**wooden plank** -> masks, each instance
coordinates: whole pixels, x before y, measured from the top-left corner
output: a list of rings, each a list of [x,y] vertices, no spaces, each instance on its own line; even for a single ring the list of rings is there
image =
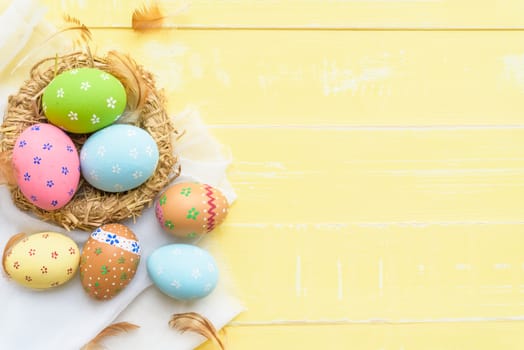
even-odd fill
[[[289,324],[386,323],[398,324],[511,320],[524,321],[524,259],[521,253],[523,224],[517,224],[380,224],[371,225],[347,223],[342,220],[337,223],[313,223],[275,224],[237,223],[231,220],[215,233],[220,239],[212,250],[221,262],[221,269],[235,281],[234,287],[249,309],[236,319],[240,325],[275,324]]]
[[[235,162],[228,173],[243,202],[230,215],[245,223],[285,223],[346,222],[367,223],[436,222],[443,223],[520,222],[522,218],[522,199],[524,195],[524,160],[522,156],[524,129],[434,130],[332,130],[263,128],[259,129],[213,129],[214,134],[231,147]]]
[[[524,159],[521,150],[524,134],[523,129],[459,130],[391,130],[358,131],[272,128],[252,129],[214,129],[215,136],[231,146],[235,161],[228,175],[240,197],[224,224],[215,234],[219,237],[215,249],[223,262],[225,271],[231,275],[249,310],[237,320],[247,324],[278,321],[338,322],[342,321],[369,322],[373,320],[408,322],[510,318],[524,316],[524,259],[521,253],[523,223],[522,212]]]
[[[95,30],[93,50],[102,54],[111,48],[127,52],[157,75],[159,85],[166,89],[171,113],[179,113],[190,105],[198,108],[208,123],[227,125],[285,125],[362,126],[523,125],[524,105],[524,51],[520,44],[524,39],[524,32],[406,32],[230,31],[164,31],[163,35],[135,33],[129,30]],[[28,71],[32,61],[16,71],[20,74]],[[289,55],[280,54],[281,49],[288,51]]]
[[[524,2],[517,0],[489,0],[480,2],[472,0],[459,1],[445,0],[391,0],[387,1],[365,0],[268,0],[205,0],[179,1],[161,0],[160,4],[167,15],[176,14],[183,3],[189,4],[187,11],[166,19],[166,25],[190,28],[220,28],[224,27],[269,28],[422,28],[522,28],[524,24]],[[149,1],[137,0],[43,0],[50,7],[49,19],[55,22],[65,12],[79,18],[91,27],[130,27],[132,10]]]
[[[157,74],[159,85],[166,88],[170,110],[177,113],[191,105],[198,108],[208,123],[231,125],[283,125],[362,126],[523,125],[524,105],[524,49],[521,44],[524,40],[524,32],[414,32],[224,31],[166,31],[162,34],[140,34],[127,30],[116,31],[96,30],[94,34],[97,51],[102,53],[111,48],[127,52]]]
[[[361,325],[335,325],[315,327],[311,326],[235,327],[227,327],[228,348],[234,350],[249,349],[253,350],[278,349],[290,349],[315,350],[319,349],[336,350],[356,349],[363,350],[413,350],[472,349],[494,349],[519,350],[524,347],[524,334],[522,324],[518,323],[493,322],[481,324],[454,324],[390,326],[384,325],[365,326]],[[201,350],[211,350],[215,348],[210,344],[197,348]]]

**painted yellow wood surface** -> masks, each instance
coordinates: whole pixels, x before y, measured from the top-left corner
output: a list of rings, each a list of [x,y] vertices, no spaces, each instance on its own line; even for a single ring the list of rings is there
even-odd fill
[[[168,16],[165,23],[170,26],[191,28],[208,27],[226,28],[245,27],[251,28],[270,27],[356,28],[404,28],[408,27],[429,28],[511,28],[524,26],[524,3],[520,0],[355,0],[159,0],[158,2]],[[80,17],[88,26],[127,27],[131,22],[131,15],[136,7],[152,1],[133,0],[45,0],[45,2],[53,4],[58,11],[50,12],[48,17],[54,20],[61,17],[62,10],[74,16]],[[180,12],[184,7],[186,11]]]
[[[95,43],[102,51],[110,49],[122,50],[140,58],[144,64],[157,72],[158,80],[172,97],[169,102],[172,111],[179,111],[189,104],[196,106],[212,124],[250,125],[367,126],[523,125],[524,105],[518,103],[524,93],[524,31],[500,32],[442,32],[384,31],[374,32],[336,31],[246,31],[172,30],[142,34],[127,30],[93,30]]]
[[[515,323],[499,323],[487,322],[480,324],[461,324],[447,325],[443,324],[429,325],[408,325],[402,326],[380,325],[357,325],[343,326],[339,325],[313,326],[249,327],[232,327],[228,329],[228,334],[231,339],[231,349],[324,349],[328,350],[339,349],[390,349],[394,350],[411,349],[437,350],[448,349],[498,349],[515,350],[522,349],[524,345],[522,326]],[[206,350],[214,348],[205,346]]]
[[[131,1],[119,12],[103,11],[102,6],[120,6],[124,1],[48,1],[57,14],[63,9],[100,29],[93,29],[96,50],[118,49],[129,53],[155,73],[168,94],[170,112],[174,114],[190,109],[198,111],[220,141],[230,146],[234,159],[229,175],[239,197],[226,222],[216,232],[227,270],[248,309],[227,327],[230,349],[437,349],[524,349],[524,214],[524,31],[391,30],[391,28],[471,28],[520,27],[523,23],[522,1],[341,1],[196,1],[178,21],[185,29],[137,33],[127,28],[135,2]],[[326,26],[382,28],[382,30],[320,30]],[[267,28],[256,30],[217,30],[221,26]],[[286,30],[267,27],[310,26],[309,30]]]

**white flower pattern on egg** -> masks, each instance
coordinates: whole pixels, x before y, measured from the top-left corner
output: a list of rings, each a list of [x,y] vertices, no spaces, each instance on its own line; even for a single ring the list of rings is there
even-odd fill
[[[104,156],[106,152],[106,150],[105,146],[101,145],[103,146],[99,146],[97,150],[97,155],[101,156],[99,157],[104,157]]]
[[[209,263],[207,267],[208,267],[208,271],[210,272],[214,272],[215,270],[215,268],[213,264]]]
[[[78,120],[78,113],[74,112],[75,111],[70,111],[68,114],[68,118],[69,116],[70,120],[74,120],[74,121]]]
[[[97,116],[95,115],[97,114],[93,114],[91,119],[91,123],[94,124],[96,124],[100,122],[100,118]]]
[[[203,251],[201,249],[197,249],[197,247],[195,247],[194,251],[196,255],[201,256],[203,255]]]
[[[113,97],[110,97],[106,99],[108,109],[109,108],[114,109],[116,105],[116,101],[117,102]]]
[[[120,164],[116,164],[112,166],[112,173],[116,174],[120,174],[121,170],[120,166],[118,165]]]
[[[129,156],[135,159],[137,159],[138,155],[138,150],[135,148],[133,148],[129,150]]]
[[[81,90],[87,91],[91,86],[89,82],[87,81],[83,81],[85,82],[81,82],[80,87]]]
[[[201,275],[200,269],[196,268],[195,267],[192,271],[192,276],[194,279],[198,279],[202,276]]]
[[[134,179],[138,179],[142,177],[143,175],[144,174],[140,171],[135,171],[132,175]]]
[[[177,280],[173,280],[170,285],[174,287],[176,288],[174,289],[180,289],[181,287],[181,283]]]
[[[106,73],[102,73],[100,76],[102,80],[105,80],[103,81],[110,79],[110,76]]]

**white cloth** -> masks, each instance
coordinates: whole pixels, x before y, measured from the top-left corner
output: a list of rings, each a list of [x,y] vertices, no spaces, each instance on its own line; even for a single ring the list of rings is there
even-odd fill
[[[156,220],[153,208],[148,208],[136,223],[124,222],[135,232],[142,244],[142,261],[133,280],[121,294],[109,301],[101,302],[90,299],[82,289],[78,276],[62,286],[46,291],[34,291],[20,286],[3,275],[0,279],[0,302],[2,313],[0,320],[0,349],[77,350],[108,325],[117,321],[126,321],[138,324],[142,328],[129,334],[110,339],[105,343],[109,349],[147,348],[153,345],[155,349],[192,349],[204,340],[199,336],[188,334],[182,335],[168,328],[169,316],[176,312],[196,311],[209,318],[217,328],[221,328],[244,309],[229,287],[227,269],[223,267],[224,258],[213,247],[214,236],[210,235],[197,244],[213,252],[220,268],[222,277],[216,290],[209,297],[190,303],[177,301],[163,295],[152,286],[146,271],[146,258],[155,249],[166,244],[174,243],[175,239],[164,233]],[[212,137],[193,108],[178,116],[176,127],[186,129],[186,135],[176,144],[183,174],[176,181],[192,179],[208,183],[222,190],[230,202],[234,201],[235,194],[226,177],[226,170],[230,161],[218,142]],[[28,52],[29,33],[41,32],[45,25],[39,28],[43,10],[36,0],[18,0],[13,2],[0,19],[0,51],[11,52],[10,58],[16,58],[20,52]],[[81,247],[90,233],[79,231],[68,232],[54,225],[42,221],[17,209],[12,203],[8,189],[0,185],[0,246],[2,250],[9,238],[18,232],[33,233],[49,230],[69,234]],[[14,62],[0,61],[0,68],[8,67],[0,75],[7,77],[0,89],[0,106],[5,106],[7,94],[16,90],[22,82],[9,75]],[[28,65],[35,61],[30,59]]]

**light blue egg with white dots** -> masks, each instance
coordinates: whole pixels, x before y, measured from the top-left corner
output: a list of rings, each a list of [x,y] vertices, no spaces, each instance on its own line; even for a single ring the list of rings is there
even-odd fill
[[[147,271],[154,284],[165,294],[173,298],[181,300],[189,300],[202,298],[208,295],[215,289],[218,279],[218,269],[214,258],[206,251],[196,246],[187,244],[170,244],[157,249],[147,258]]]
[[[82,147],[80,154],[80,163],[82,175],[89,184],[98,189],[108,192],[122,192],[136,188],[148,180],[153,174],[157,166],[159,155],[157,144],[148,132],[136,126],[124,124],[114,124],[90,135]]]

